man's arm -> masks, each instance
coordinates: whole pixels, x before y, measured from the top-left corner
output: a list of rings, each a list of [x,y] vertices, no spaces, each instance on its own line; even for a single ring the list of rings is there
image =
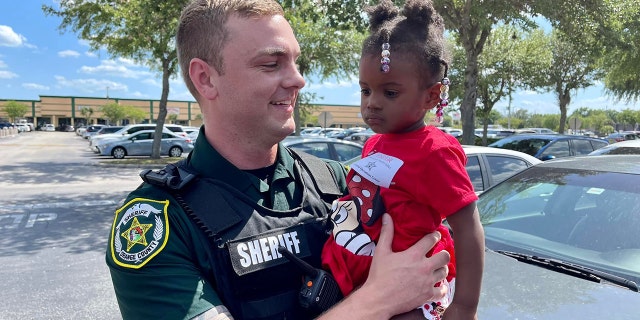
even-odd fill
[[[234,319],[229,312],[226,307],[221,305],[211,309],[191,319],[192,320],[232,320]]]
[[[394,252],[390,249],[393,236],[393,225],[390,215],[384,214],[382,229],[367,281],[359,288],[341,302],[319,318],[324,320],[337,319],[388,319],[395,315],[407,312],[418,307],[425,301],[438,299],[444,297],[446,290],[443,286],[435,287],[435,284],[445,279],[448,272],[447,265],[450,257],[446,251],[439,252],[431,257],[426,257],[427,252],[431,249],[440,238],[440,234],[436,232],[426,236],[407,250],[400,252]]]

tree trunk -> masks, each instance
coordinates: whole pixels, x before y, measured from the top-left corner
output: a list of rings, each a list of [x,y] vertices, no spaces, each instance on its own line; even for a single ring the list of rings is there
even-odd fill
[[[157,118],[153,144],[151,158],[155,159],[159,159],[161,157],[160,153],[160,149],[163,129],[167,112],[167,103],[169,91],[169,79],[170,75],[169,68],[169,61],[165,59],[163,62],[162,85],[162,89],[161,98],[159,104],[159,110]]]
[[[571,100],[570,90],[566,89],[567,88],[563,89],[560,88],[558,94],[559,105],[561,113],[560,116],[559,133],[564,135],[565,131],[565,125],[567,122],[567,108]]]
[[[464,89],[464,96],[460,108],[463,133],[462,138],[462,144],[474,145],[475,141],[475,109],[477,101],[477,87],[478,67],[477,54],[474,54],[474,50],[467,50],[467,65],[465,70]]]

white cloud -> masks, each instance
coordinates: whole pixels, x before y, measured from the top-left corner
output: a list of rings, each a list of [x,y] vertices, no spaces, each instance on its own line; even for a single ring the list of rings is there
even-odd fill
[[[46,91],[50,90],[50,87],[47,86],[34,83],[23,83],[22,86],[23,88],[31,90]]]
[[[131,97],[136,98],[149,98],[148,95],[142,93],[138,91],[131,93],[130,95]]]
[[[117,61],[111,60],[103,60],[100,65],[94,67],[88,66],[82,66],[79,71],[80,73],[91,74],[98,74],[104,76],[111,76],[127,78],[134,78],[134,79],[151,76],[150,72],[146,70],[134,70],[128,67],[136,66],[131,60],[123,59],[118,59]]]
[[[66,50],[58,52],[58,56],[64,58],[68,57],[72,57],[76,58],[80,56],[80,53],[76,52],[78,51],[70,50]]]
[[[7,66],[5,62],[1,60],[0,61],[0,68],[7,68]]]
[[[67,79],[63,76],[55,76],[56,82],[56,86],[60,88],[69,88],[87,93],[95,94],[97,96],[106,96],[108,90],[109,94],[114,91],[127,92],[128,90],[127,85],[120,83],[108,80],[100,79]]]
[[[86,51],[85,54],[86,56],[91,57],[97,57],[97,54],[95,52],[91,51]]]
[[[0,46],[15,47],[19,47],[25,45],[27,40],[25,37],[15,32],[11,27],[4,25],[0,25]]]
[[[143,80],[142,79],[141,83],[152,86],[160,88],[162,87],[162,84],[157,79],[153,78],[148,78]]]
[[[0,69],[0,79],[8,79],[17,78],[18,76],[18,75],[12,72],[8,71],[1,71]]]

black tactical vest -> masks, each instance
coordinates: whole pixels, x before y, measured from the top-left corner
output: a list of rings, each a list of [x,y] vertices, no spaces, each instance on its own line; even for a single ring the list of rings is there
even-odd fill
[[[145,181],[155,184],[149,177],[164,171],[165,188],[171,192],[186,212],[209,237],[211,244],[208,256],[215,270],[213,274],[205,275],[235,319],[309,319],[318,315],[308,313],[298,305],[298,296],[301,287],[302,271],[279,253],[276,248],[283,246],[300,258],[316,268],[321,268],[320,256],[322,248],[331,230],[331,224],[328,218],[331,202],[342,195],[331,169],[324,161],[301,154],[292,152],[296,161],[298,180],[304,184],[302,205],[287,211],[275,211],[258,205],[243,193],[219,180],[195,177],[184,161],[174,166],[170,165],[159,172],[146,171],[140,174]]]

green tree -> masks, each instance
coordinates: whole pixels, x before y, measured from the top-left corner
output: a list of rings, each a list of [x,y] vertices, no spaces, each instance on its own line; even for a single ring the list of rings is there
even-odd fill
[[[539,29],[529,32],[524,32],[512,26],[502,26],[495,28],[486,43],[484,53],[479,57],[478,96],[478,102],[476,113],[483,125],[483,144],[486,144],[487,125],[496,121],[495,115],[492,111],[495,104],[505,98],[509,99],[509,110],[511,106],[511,93],[517,89],[522,88],[531,81],[530,79],[536,77],[545,62],[550,60],[544,38],[544,32]],[[509,128],[510,123],[506,123]]]
[[[25,114],[29,111],[29,107],[27,105],[23,104],[17,102],[12,100],[13,101],[7,101],[3,109],[4,111],[11,120],[13,122],[17,121],[16,120],[16,119],[23,118]]]
[[[114,0],[95,1],[91,0],[60,0],[58,10],[52,6],[43,5],[43,11],[48,15],[52,15],[63,18],[59,28],[62,32],[68,29],[78,34],[80,38],[87,41],[93,50],[104,49],[113,56],[130,58],[137,62],[145,64],[162,75],[162,91],[159,104],[159,110],[156,121],[157,125],[151,158],[160,158],[160,137],[167,113],[167,102],[169,91],[169,79],[177,75],[178,62],[174,39],[180,14],[182,9],[188,0],[165,1],[139,0],[122,1]]]
[[[92,116],[94,113],[94,109],[91,107],[82,107],[80,110],[81,115],[82,115],[85,120],[85,124],[88,125],[91,123]]]
[[[484,1],[462,0],[434,0],[435,7],[443,17],[448,30],[457,33],[459,44],[465,49],[464,84],[464,91],[460,108],[463,126],[463,135],[462,139],[464,143],[472,143],[474,139],[473,134],[475,119],[475,109],[478,96],[479,57],[484,51],[487,39],[496,25],[503,23],[517,26],[526,29],[535,27],[535,22],[530,18],[541,15],[547,18],[556,29],[567,31],[564,33],[577,35],[571,40],[579,41],[584,32],[580,29],[589,30],[589,37],[598,35],[597,29],[608,30],[605,23],[612,12],[608,5],[610,1],[606,0],[569,0],[565,1],[545,0],[502,0]]]
[[[628,109],[623,109],[618,116],[619,126],[618,130],[624,130],[626,131],[633,130],[637,127],[640,122],[640,111]]]
[[[581,43],[569,42],[560,31],[554,31],[551,37],[551,43],[553,59],[548,67],[548,71],[541,73],[543,80],[538,83],[544,91],[553,92],[557,98],[560,110],[560,119],[558,132],[564,133],[567,120],[567,108],[571,101],[572,96],[579,89],[590,87],[599,79],[603,78],[603,73],[597,64],[599,49],[593,49],[594,41],[590,42],[585,39]]]
[[[126,107],[115,102],[113,102],[100,107],[100,111],[102,112],[104,118],[107,119],[110,124],[118,125],[120,121],[126,118],[127,114],[127,107]]]
[[[315,75],[322,81],[332,77],[338,80],[345,80],[358,73],[359,57],[362,42],[364,38],[364,25],[365,21],[361,13],[363,2],[350,0],[332,0],[324,1],[320,7],[316,1],[311,0],[293,1],[283,0],[279,2],[284,6],[286,17],[289,21],[295,33],[303,54],[297,60],[299,72],[304,76]],[[298,101],[294,113],[294,118],[296,125],[296,134],[299,134],[303,118],[307,118],[312,111],[308,99],[312,97],[301,95],[302,99]]]
[[[640,62],[640,7],[635,0],[619,0],[612,3],[616,14],[609,20],[610,26],[614,29],[613,38],[619,40],[612,45],[606,43],[602,50],[606,52],[602,60],[604,67],[607,72],[604,82],[606,91],[611,95],[619,100],[625,100],[628,102],[640,100]]]
[[[124,106],[125,110],[125,118],[130,120],[133,124],[138,123],[142,120],[146,118],[148,114],[144,111],[140,109],[133,106]]]

